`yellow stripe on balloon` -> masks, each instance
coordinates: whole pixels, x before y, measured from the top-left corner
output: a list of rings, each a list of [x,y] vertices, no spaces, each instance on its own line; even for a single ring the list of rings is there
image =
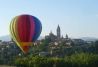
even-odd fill
[[[18,32],[18,27],[17,29],[18,25],[17,27],[18,23],[16,23],[18,18],[20,17],[16,17],[16,18],[13,25],[14,30],[16,38],[16,42],[20,49],[25,53],[25,52],[22,47],[22,43],[21,45],[19,37]]]
[[[16,39],[15,36],[15,32],[14,34],[15,30],[15,27],[18,27],[13,25],[15,25],[15,20],[16,20],[18,19],[14,19],[18,17],[15,17],[11,22],[10,25],[10,31],[12,39],[13,39],[21,50],[25,53],[21,46],[20,45],[17,40],[17,33],[16,35]],[[17,25],[17,24],[16,23],[16,25]]]

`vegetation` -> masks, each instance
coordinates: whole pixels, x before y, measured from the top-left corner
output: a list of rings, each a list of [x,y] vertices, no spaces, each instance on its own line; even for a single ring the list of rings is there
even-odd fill
[[[75,43],[74,46],[69,48],[65,48],[63,45],[63,43],[60,45],[58,49],[53,50],[53,54],[54,54],[53,56],[49,55],[51,56],[39,56],[39,52],[45,51],[48,52],[50,51],[49,46],[49,42],[52,42],[49,40],[43,40],[41,44],[38,46],[33,46],[31,52],[27,55],[20,54],[19,56],[20,49],[18,53],[15,53],[13,50],[12,52],[10,47],[10,49],[6,48],[5,49],[7,50],[3,50],[1,53],[0,58],[0,65],[13,65],[19,67],[97,67],[98,63],[98,41],[94,42],[96,43],[91,44],[81,45],[75,46]],[[57,56],[58,55],[60,56]]]
[[[86,44],[88,45],[76,46],[69,48],[63,48],[63,47],[61,44],[59,51],[62,53],[66,53],[64,55],[66,56],[64,57],[59,57],[53,56],[55,57],[49,57],[35,56],[29,55],[26,57],[19,57],[15,60],[15,64],[17,67],[21,66],[19,67],[97,67],[98,63],[98,41],[96,41],[96,42],[90,45]],[[42,45],[38,48],[40,49],[40,47],[42,48],[46,47],[48,46],[44,44],[48,44],[50,42],[44,41],[43,41]],[[43,51],[45,49],[42,49],[42,50]],[[58,50],[56,51],[57,53],[58,51]]]
[[[17,67],[97,67],[98,63],[98,55],[94,54],[85,53],[82,53],[78,54],[74,54],[70,56],[65,56],[64,58],[52,57],[47,57],[33,56],[34,57],[30,56],[32,57],[28,56],[30,57],[25,57],[16,59],[15,63]]]

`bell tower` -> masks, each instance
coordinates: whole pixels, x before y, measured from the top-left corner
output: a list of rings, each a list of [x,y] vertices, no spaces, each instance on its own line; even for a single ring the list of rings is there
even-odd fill
[[[57,31],[57,38],[60,39],[61,37],[61,33],[60,26],[58,24]]]

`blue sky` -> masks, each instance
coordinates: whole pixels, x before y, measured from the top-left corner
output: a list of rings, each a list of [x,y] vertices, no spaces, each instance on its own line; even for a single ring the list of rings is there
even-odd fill
[[[71,37],[88,37],[86,36],[93,37],[97,37],[98,39],[98,29],[97,31],[98,27],[98,0],[0,0],[0,36],[8,35],[9,33],[9,25],[12,18],[18,15],[25,14],[30,14],[35,16],[41,20],[43,28],[42,31],[41,36],[47,35],[52,30],[53,33],[56,34],[56,29],[58,24],[59,24],[61,28],[62,34],[64,37],[66,34],[66,33]]]

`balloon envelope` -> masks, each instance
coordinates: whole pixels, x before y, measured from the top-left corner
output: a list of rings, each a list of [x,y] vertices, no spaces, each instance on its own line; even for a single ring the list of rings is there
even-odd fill
[[[10,24],[10,32],[12,36],[13,39],[21,49],[24,53],[27,53],[29,49],[29,47],[32,43],[32,42],[36,41],[38,37],[39,37],[42,30],[42,26],[40,21],[35,17],[30,15],[21,15],[19,16],[15,16],[17,17],[13,18]]]

